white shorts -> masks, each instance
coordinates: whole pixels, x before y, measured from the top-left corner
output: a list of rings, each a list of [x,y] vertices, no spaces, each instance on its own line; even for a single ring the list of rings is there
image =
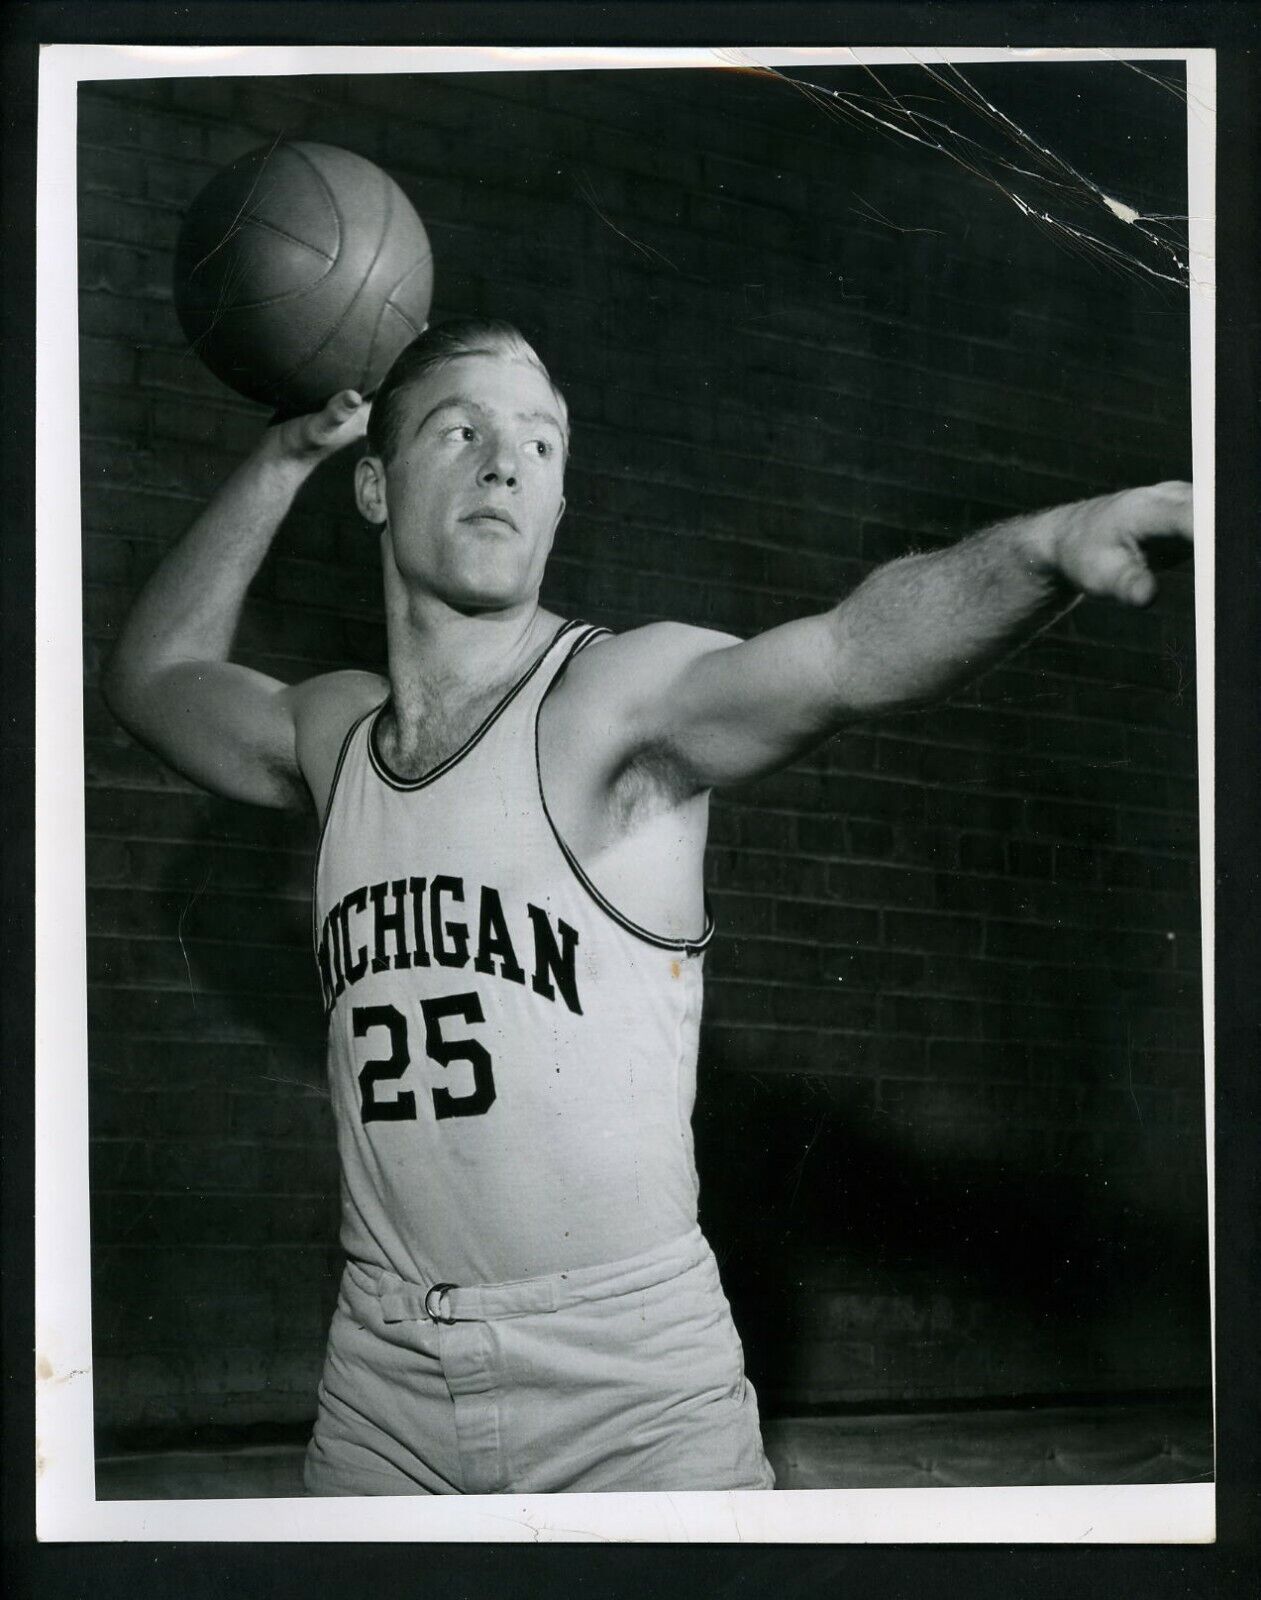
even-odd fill
[[[306,1488],[314,1495],[771,1489],[775,1478],[763,1451],[755,1392],[745,1378],[742,1350],[709,1246],[698,1229],[669,1245],[616,1263],[505,1284],[447,1288],[409,1284],[392,1274],[351,1261],[345,1269],[319,1393],[319,1410],[305,1465]]]

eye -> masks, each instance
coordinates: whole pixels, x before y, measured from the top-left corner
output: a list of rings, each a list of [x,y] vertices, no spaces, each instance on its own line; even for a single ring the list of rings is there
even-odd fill
[[[473,442],[477,436],[475,428],[471,425],[466,423],[460,423],[445,430],[447,437],[457,442]]]
[[[554,453],[554,447],[550,441],[543,439],[536,439],[529,442],[527,448],[533,448],[541,459],[551,457]]]

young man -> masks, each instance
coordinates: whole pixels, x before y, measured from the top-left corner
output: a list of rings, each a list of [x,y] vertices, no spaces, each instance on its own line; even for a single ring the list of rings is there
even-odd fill
[[[398,360],[369,410],[354,393],[270,429],[140,595],[111,664],[105,690],[119,720],[179,770],[218,793],[271,806],[314,804],[321,818],[313,929],[329,1029],[329,1073],[342,1163],[345,1270],[307,1463],[308,1488],[324,1494],[771,1487],[755,1403],[712,1256],[698,1230],[691,1130],[703,950],[711,933],[701,877],[709,790],[774,771],[852,720],[941,698],[1088,592],[1144,605],[1156,589],[1143,550],[1153,537],[1190,537],[1190,489],[1167,483],[1022,517],[943,551],[886,565],[830,610],[747,641],[664,623],[616,636],[544,612],[538,591],[561,514],[569,426],[564,401],[530,346],[505,324],[465,322],[428,330]],[[366,431],[369,449],[355,467],[358,507],[381,534],[389,677],[346,671],[287,687],[228,660],[246,591],[300,485],[319,462]]]

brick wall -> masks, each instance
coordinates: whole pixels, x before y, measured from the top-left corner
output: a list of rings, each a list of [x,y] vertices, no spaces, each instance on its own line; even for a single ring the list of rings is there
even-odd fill
[[[143,577],[256,436],[264,414],[224,390],[185,349],[170,302],[170,260],[182,209],[218,166],[280,134],[340,142],[384,164],[417,204],[435,244],[438,313],[488,311],[520,322],[566,391],[576,423],[568,512],[544,597],[556,609],[624,627],[663,616],[748,633],[831,602],[879,561],[1025,509],[1188,471],[1186,299],[1167,284],[1084,259],[942,157],[825,115],[783,85],[729,76],[567,74],[543,77],[155,82],[85,88],[80,105],[81,371],[95,1324],[98,1420],[106,1427],[295,1421],[309,1415],[335,1273],[336,1177],[307,930],[311,827],[197,794],[115,728],[96,690],[101,659]],[[817,1403],[1188,1387],[1205,1382],[1204,1173],[1191,577],[1177,571],[1147,614],[1085,605],[950,705],[851,731],[787,772],[715,804],[709,872],[720,935],[712,952],[697,1127],[707,1221],[768,1410]],[[243,658],[285,678],[383,660],[374,544],[357,525],[344,463],[332,463],[305,492],[257,583],[240,635]],[[1118,69],[1090,106],[1114,193],[1153,212],[1183,213],[1174,101]]]

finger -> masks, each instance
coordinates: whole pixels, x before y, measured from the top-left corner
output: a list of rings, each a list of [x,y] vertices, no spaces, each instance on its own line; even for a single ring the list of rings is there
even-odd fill
[[[1143,607],[1149,605],[1155,597],[1157,590],[1157,583],[1151,572],[1144,565],[1138,564],[1125,572],[1119,587],[1118,596],[1124,603],[1137,607]]]
[[[331,429],[338,429],[351,419],[362,403],[362,398],[356,390],[346,389],[332,396],[319,416],[319,422]]]
[[[1147,564],[1136,551],[1126,551],[1109,575],[1108,589],[1112,596],[1123,604],[1139,607],[1149,605],[1157,593],[1157,582]]]
[[[1190,483],[1174,480],[1151,485],[1137,492],[1138,499],[1134,508],[1138,518],[1133,529],[1141,538],[1160,537],[1190,541],[1193,536],[1193,489]]]
[[[1182,537],[1189,542],[1193,540],[1193,489],[1191,483],[1177,483],[1169,486],[1171,490],[1171,532]]]
[[[1086,594],[1134,606],[1145,606],[1156,594],[1156,582],[1134,535],[1115,535],[1099,543],[1090,542],[1079,552],[1080,564],[1066,575]]]
[[[315,443],[326,444],[331,443],[350,427],[364,403],[357,390],[346,389],[331,397],[322,410],[308,420],[308,437]]]

